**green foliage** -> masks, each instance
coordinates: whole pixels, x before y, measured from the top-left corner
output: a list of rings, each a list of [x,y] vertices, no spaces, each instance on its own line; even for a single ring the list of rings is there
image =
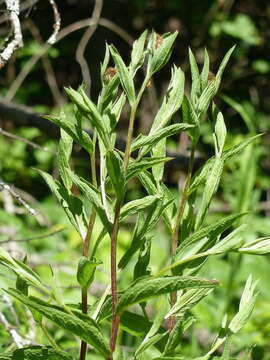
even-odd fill
[[[3,359],[25,359],[40,358],[57,359],[61,354],[58,344],[59,337],[50,335],[43,320],[60,329],[63,337],[81,339],[81,350],[87,344],[91,345],[91,355],[108,360],[132,357],[139,360],[158,359],[188,359],[185,352],[183,335],[189,337],[197,318],[191,313],[214,293],[221,291],[219,281],[215,280],[218,269],[205,277],[203,271],[215,257],[247,254],[262,255],[270,253],[270,237],[249,237],[247,227],[240,224],[247,219],[249,206],[248,198],[254,185],[253,172],[246,192],[239,192],[239,202],[229,216],[222,215],[218,220],[211,217],[210,211],[222,182],[224,169],[232,159],[240,155],[259,140],[260,135],[252,134],[236,144],[226,147],[229,135],[222,112],[216,107],[214,99],[221,85],[223,74],[234,49],[230,49],[223,58],[213,79],[209,78],[210,59],[205,49],[203,69],[200,71],[195,55],[189,49],[189,58],[192,80],[190,93],[184,95],[185,79],[183,71],[178,66],[173,66],[167,91],[154,118],[148,134],[140,134],[134,139],[134,126],[143,96],[153,76],[165,66],[169,59],[177,33],[160,35],[144,32],[134,44],[131,54],[131,63],[127,66],[114,46],[107,46],[104,62],[101,67],[102,87],[96,105],[81,88],[77,91],[70,88],[66,91],[73,105],[72,114],[46,117],[61,128],[58,156],[59,180],[44,171],[39,172],[60,204],[74,228],[83,247],[83,256],[78,259],[77,278],[81,292],[81,303],[76,298],[76,304],[69,304],[62,295],[53,271],[51,275],[42,277],[23,262],[12,257],[1,247],[0,262],[5,268],[14,272],[17,277],[16,290],[10,287],[5,291],[17,304],[21,303],[31,311],[38,327],[54,347],[25,348],[5,353]],[[228,303],[223,310],[223,322],[214,329],[218,334],[209,349],[203,349],[202,353],[209,352],[197,359],[207,360],[226,343],[222,358],[230,359],[229,342],[248,322],[255,304],[257,282],[248,276],[237,313],[233,315],[227,311],[232,298],[224,296]],[[187,177],[178,204],[163,180],[164,164],[172,158],[166,156],[168,138],[185,131],[191,145]],[[212,136],[213,156],[194,174],[194,158],[197,147],[204,134],[204,127],[209,125],[209,121],[214,123],[208,135]],[[90,157],[91,181],[88,175],[81,174],[71,162],[73,143],[85,149]],[[116,148],[116,125],[127,108],[129,112],[129,126],[124,154]],[[98,278],[102,283],[102,295],[90,300],[88,307],[89,287],[95,285]],[[130,191],[130,183],[138,179],[147,195],[138,196]],[[251,121],[247,121],[246,113],[229,98],[224,98],[242,115],[251,131]],[[132,235],[123,241],[122,232],[127,221],[131,221]],[[110,60],[114,63],[116,71],[112,77],[105,77]],[[92,139],[82,127],[86,120],[93,130]],[[112,267],[107,266],[108,258],[104,262],[95,260],[94,255],[101,259],[110,256]],[[140,83],[135,75],[144,69],[144,80]],[[67,346],[62,358],[70,359]],[[117,269],[117,250],[121,252]],[[158,246],[162,249],[157,254],[153,249]],[[243,166],[242,181],[247,176]],[[76,263],[70,254],[67,261]],[[79,360],[85,360],[82,350]],[[109,236],[110,251],[106,242]],[[103,273],[96,272],[98,265]]]

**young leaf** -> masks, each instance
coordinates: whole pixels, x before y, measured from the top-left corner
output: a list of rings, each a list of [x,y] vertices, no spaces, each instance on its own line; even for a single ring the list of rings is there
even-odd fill
[[[235,46],[233,46],[225,55],[220,65],[215,79],[216,89],[218,89],[220,84],[223,73],[228,62],[235,48]]]
[[[81,257],[78,264],[77,273],[77,280],[81,287],[83,289],[87,290],[91,284],[94,278],[95,270],[96,272],[96,267],[102,263],[102,262],[95,259],[96,258],[91,258],[91,260],[86,257]]]
[[[222,173],[223,169],[224,162],[222,158],[218,157],[219,158],[216,158],[213,164],[211,171],[208,176],[204,190],[203,195],[201,202],[201,204],[196,218],[195,227],[196,230],[201,226],[205,218],[206,213],[210,204],[212,197],[216,191],[218,187]]]
[[[14,350],[12,353],[9,353],[5,355],[0,356],[0,360],[73,360],[73,358],[68,354],[66,352],[60,351],[48,346],[29,346],[23,348]]]
[[[246,283],[240,302],[239,306],[239,310],[238,312],[231,321],[229,325],[229,329],[232,333],[236,333],[240,331],[242,327],[246,324],[253,310],[255,303],[256,298],[256,294],[254,294],[257,283],[252,281],[252,276],[250,275]]]
[[[136,97],[135,96],[135,92],[133,80],[131,72],[129,70],[124,63],[116,48],[112,45],[110,45],[110,51],[116,66],[119,76],[121,84],[124,90],[130,104],[131,105],[133,105],[135,101]]]
[[[110,234],[112,224],[111,223],[108,219],[101,200],[101,195],[99,191],[92,185],[83,179],[74,174],[72,171],[69,171],[70,177],[75,185],[79,187],[80,189],[86,196],[93,205],[99,216],[104,226]]]
[[[172,46],[178,34],[177,30],[176,32],[174,32],[174,33],[162,38],[161,41],[160,46],[153,50],[153,56],[150,60],[150,74],[152,75],[158,71],[163,67],[164,67],[169,59],[171,51]]]
[[[142,316],[128,311],[124,311],[121,315],[120,322],[120,328],[130,334],[134,336],[144,336],[151,327],[152,323]]]
[[[197,110],[199,114],[199,116],[201,116],[206,113],[211,101],[215,95],[216,93],[216,89],[215,82],[213,81],[209,81],[198,100]]]
[[[191,98],[194,106],[196,104],[197,100],[197,96],[199,95],[200,91],[200,76],[198,66],[194,55],[191,49],[189,47],[189,59],[191,71],[192,81],[191,94]]]
[[[122,207],[120,215],[120,221],[123,221],[126,217],[137,213],[144,210],[149,207],[153,205],[159,198],[158,196],[151,196],[151,195],[143,198],[131,201],[127,203]]]
[[[56,197],[58,201],[61,205],[67,216],[70,222],[78,232],[83,239],[86,235],[87,223],[86,218],[82,202],[79,198],[75,197],[71,194],[68,193],[67,189],[63,186],[49,174],[40,170],[38,171],[45,181],[49,187],[51,191]],[[68,173],[69,178],[71,179],[70,174],[70,170],[66,169]]]
[[[181,106],[183,100],[184,92],[184,87],[185,79],[183,71],[175,66],[174,66],[171,73],[171,79],[167,91],[165,95],[161,106],[154,119],[150,132],[151,135],[158,130],[162,128],[167,125],[173,115]]]
[[[111,182],[115,191],[117,197],[120,201],[123,198],[125,185],[125,179],[122,167],[122,161],[120,157],[115,151],[111,150],[106,153],[106,159],[107,169],[109,176]]]
[[[135,280],[141,277],[148,275],[150,275],[150,270],[148,270],[148,267],[150,260],[151,244],[152,240],[150,237],[146,237],[146,239],[140,250],[137,262],[134,268],[134,273],[133,280]]]
[[[64,116],[62,112],[61,116],[51,116],[53,115],[46,116],[42,116],[45,118],[59,126],[62,129],[78,144],[81,145],[90,155],[93,151],[93,143],[90,137],[87,132],[83,130],[72,120],[67,116]]]
[[[153,131],[153,132],[146,136],[142,135],[133,141],[131,149],[133,151],[146,145],[149,149],[156,144],[161,140],[179,133],[188,129],[190,129],[194,127],[194,125],[189,124],[185,123],[182,123],[178,124],[174,124],[158,130]],[[143,151],[144,153],[148,151],[148,149]]]
[[[142,66],[144,59],[144,54],[145,56],[144,49],[146,38],[148,32],[149,31],[145,30],[138,39],[134,41],[132,50],[131,55],[131,68],[133,75],[134,76],[139,68]]]
[[[68,313],[63,309],[59,307],[47,305],[43,302],[38,299],[31,297],[30,298],[26,297],[21,293],[14,289],[4,290],[11,296],[28,307],[34,309],[66,331],[68,331],[79,337],[87,343],[91,345],[103,355],[103,356],[108,357],[110,356],[110,351],[109,346],[106,340],[98,326],[93,319],[76,311],[76,315],[72,315]]]
[[[238,250],[238,252],[246,254],[262,255],[270,253],[270,237],[263,237],[250,242],[245,244],[241,247]]]
[[[168,157],[154,158],[156,157],[145,157],[138,161],[130,161],[128,168],[128,172],[126,177],[127,181],[136,176],[143,171],[149,168],[152,168],[153,166],[158,164],[167,162],[172,160],[172,158]]]
[[[153,277],[147,278],[137,282],[133,287],[124,292],[120,299],[118,303],[117,309],[117,313],[120,313],[128,307],[134,304],[143,302],[153,297],[168,293],[182,289],[193,288],[210,288],[214,287],[218,285],[217,281],[202,279],[194,277],[184,276],[169,276],[167,277]]]
[[[209,57],[208,53],[206,49],[204,49],[204,63],[202,71],[200,76],[201,80],[201,85],[203,91],[208,82],[209,68]]]
[[[70,167],[69,166],[69,160],[71,155],[73,142],[72,141],[72,137],[70,137],[62,128],[60,132],[61,137],[59,142],[58,159],[58,166],[60,175],[64,185],[69,192],[72,186],[72,182],[67,171]]]
[[[227,132],[226,127],[222,113],[219,111],[216,118],[215,130],[215,134],[217,146],[218,156],[221,156],[224,146]]]

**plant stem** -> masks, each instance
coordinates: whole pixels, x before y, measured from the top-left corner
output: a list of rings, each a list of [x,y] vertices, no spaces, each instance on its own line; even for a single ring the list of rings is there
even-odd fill
[[[88,224],[87,231],[83,244],[82,255],[85,257],[89,257],[89,251],[92,234],[95,222],[96,214],[96,210],[92,209]],[[92,178],[92,182],[95,187],[97,184],[96,176],[95,153],[96,134],[95,132],[93,138],[94,148],[93,153],[92,153],[90,158]],[[87,314],[88,310],[88,296],[87,289],[82,288],[81,293],[81,309],[83,314]],[[80,352],[80,360],[85,360],[87,351],[87,343],[83,341],[81,341]]]
[[[112,352],[114,352],[116,344],[119,325],[120,319],[116,312],[118,300],[117,291],[117,267],[116,263],[117,259],[117,240],[119,228],[119,221],[120,213],[123,202],[124,196],[116,201],[114,220],[111,238],[111,282],[112,304],[112,324],[110,342],[110,347]],[[148,82],[148,77],[146,77],[140,89],[136,100],[134,104],[131,104],[130,116],[129,123],[127,139],[124,157],[123,163],[123,167],[124,175],[128,174],[127,173],[131,151],[131,147],[133,135],[135,118],[138,106],[143,93]],[[108,359],[108,360],[112,360],[112,357]]]
[[[192,173],[194,161],[195,153],[195,144],[193,141],[192,145],[190,158],[189,160],[188,171],[183,192],[178,209],[176,217],[176,220],[172,235],[171,254],[172,260],[176,252],[178,245],[178,240],[180,235],[181,229],[181,224],[185,208],[188,198],[188,192],[190,184]],[[176,317],[172,316],[169,318],[168,325],[170,330],[172,330],[175,324],[175,318]],[[176,303],[177,299],[177,292],[172,292],[171,295],[171,304],[172,306]]]
[[[53,348],[55,348],[57,350],[61,350],[59,346],[56,343],[52,337],[49,333],[46,328],[43,324],[44,323],[40,322],[40,326],[43,332],[49,341]]]

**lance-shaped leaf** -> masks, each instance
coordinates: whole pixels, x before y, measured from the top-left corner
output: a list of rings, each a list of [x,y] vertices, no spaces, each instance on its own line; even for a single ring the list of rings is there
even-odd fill
[[[107,83],[104,84],[100,95],[99,94],[98,104],[98,108],[102,114],[103,113],[109,110],[111,106],[111,102],[114,102],[117,96],[117,92],[120,82],[120,80],[116,70],[114,71],[116,72],[111,75],[112,76]]]
[[[270,253],[270,237],[262,237],[264,238],[259,238],[246,244],[238,249],[238,253],[239,252],[247,254],[261,255],[268,254]]]
[[[125,177],[123,171],[122,163],[122,159],[120,157],[115,151],[111,150],[106,153],[106,159],[107,169],[109,176],[109,178],[112,184],[117,197],[120,200],[122,200],[124,194],[125,184]]]
[[[134,104],[135,100],[135,92],[132,74],[131,73],[129,69],[127,68],[122,59],[116,48],[112,45],[109,48],[117,69],[119,76],[121,84],[124,90],[130,104],[130,105]]]
[[[49,187],[51,191],[56,197],[66,214],[70,222],[75,228],[78,232],[83,239],[86,234],[87,223],[82,201],[78,198],[68,193],[67,189],[63,186],[49,174],[38,169],[38,171],[41,175]],[[66,168],[67,175],[71,180],[70,174],[70,170]]]
[[[203,91],[208,82],[209,68],[209,57],[208,53],[206,49],[204,49],[204,62],[202,71],[200,75],[201,81],[201,85]]]
[[[194,55],[191,49],[189,47],[189,58],[191,73],[192,80],[191,91],[191,97],[193,105],[195,105],[197,101],[197,98],[200,93],[200,75],[197,63]]]
[[[138,161],[129,161],[128,172],[126,177],[127,181],[136,176],[143,171],[149,168],[152,168],[153,166],[158,164],[167,162],[173,159],[174,158],[168,157],[161,157],[155,158],[157,157],[145,157]]]
[[[26,264],[21,261],[15,259],[15,258],[11,257],[7,251],[0,247],[0,264],[1,264],[11,270],[19,277],[30,285],[35,286],[40,289],[46,293],[48,293],[48,291],[38,274],[34,271]]]
[[[89,317],[76,311],[76,315],[68,313],[63,309],[61,307],[46,305],[46,303],[37,299],[32,297],[28,298],[21,293],[14,289],[4,290],[11,296],[28,307],[34,309],[48,319],[53,322],[66,331],[68,331],[77,336],[82,340],[91,345],[97,350],[105,357],[109,357],[110,351],[108,343],[95,321]]]
[[[204,288],[200,288],[202,289],[193,289],[187,290],[184,294],[180,294],[178,297],[177,301],[172,307],[165,317],[166,319],[173,315],[182,316],[184,315],[186,311],[190,310],[193,307],[198,303],[212,291],[212,289]]]
[[[184,332],[186,332],[189,327],[194,323],[195,319],[195,318],[190,316],[185,319],[181,317],[178,317],[175,325],[171,331],[164,349],[163,354],[164,356],[169,355],[174,355],[177,350],[177,349],[181,343],[181,338]]]
[[[156,115],[151,128],[150,133],[151,134],[162,128],[167,125],[170,120],[172,116],[181,106],[183,100],[184,92],[184,87],[185,79],[183,71],[175,66],[174,66],[172,70],[170,82],[162,103],[161,107]]]
[[[240,331],[242,327],[246,324],[249,318],[250,317],[254,307],[256,298],[255,290],[257,283],[252,281],[252,276],[250,275],[247,281],[240,301],[238,314],[236,314],[229,324],[229,329],[232,333],[236,333]]]
[[[218,156],[221,156],[224,146],[226,138],[227,132],[226,126],[224,120],[222,113],[219,111],[216,118],[215,131],[215,136],[217,147],[217,152]]]
[[[223,169],[224,162],[222,158],[219,157],[214,160],[213,166],[206,181],[206,183],[203,194],[200,207],[196,218],[195,227],[196,230],[200,227],[203,222],[205,218],[206,213],[210,204],[212,197],[216,191],[218,187],[222,173]]]
[[[200,116],[203,114],[205,114],[209,106],[211,101],[217,92],[215,82],[210,80],[204,89],[198,101],[197,110]]]
[[[96,106],[88,97],[85,93],[82,88],[77,91],[71,88],[64,88],[69,97],[72,101],[78,108],[90,121],[93,127],[97,129],[97,131],[105,146],[108,148],[110,147],[110,143],[108,135],[108,129],[103,119]]]
[[[77,280],[81,287],[83,289],[87,290],[93,281],[95,272],[97,266],[101,264],[102,262],[94,258],[90,259],[86,257],[81,257],[78,264],[77,273]]]
[[[74,184],[79,187],[79,188],[85,195],[93,205],[101,220],[104,226],[107,230],[109,232],[111,231],[111,227],[112,225],[107,216],[102,203],[101,199],[101,195],[99,191],[92,185],[83,179],[74,174],[72,171],[69,171],[70,176]]]
[[[146,38],[148,32],[149,31],[145,30],[138,39],[134,41],[131,54],[131,67],[133,75],[135,75],[135,74],[140,67],[142,66],[144,59],[145,52],[144,51],[145,44]]]
[[[215,82],[217,90],[218,89],[220,84],[223,73],[228,62],[235,48],[235,46],[233,46],[225,55],[219,67],[218,71],[216,75]]]
[[[133,279],[135,280],[141,277],[148,275],[150,275],[151,271],[147,269],[150,261],[151,246],[152,238],[149,236],[147,236],[145,241],[143,245],[141,246],[137,262],[134,268],[134,274]]]
[[[80,128],[81,127],[77,124],[67,116],[64,116],[62,112],[61,116],[55,116],[51,115],[47,116],[42,116],[45,118],[59,126],[62,129],[70,136],[71,136],[74,141],[81,146],[90,154],[93,152],[93,143],[90,137],[87,132]]]
[[[188,276],[170,276],[166,277],[154,277],[145,279],[138,281],[135,285],[124,292],[120,299],[118,303],[117,309],[117,313],[120,313],[128,307],[134,304],[143,302],[153,297],[168,293],[182,289],[193,288],[211,288],[217,286],[218,282],[213,280],[209,280]]]
[[[133,151],[140,148],[147,145],[147,149],[143,151],[143,153],[148,152],[148,149],[155,145],[161,140],[179,133],[182,131],[184,131],[194,127],[194,125],[189,124],[185,123],[181,123],[179,124],[175,124],[167,126],[167,127],[156,130],[148,135],[142,135],[138,136],[138,138],[134,140],[131,147],[132,151]]]
[[[72,137],[67,134],[62,128],[60,133],[61,137],[59,142],[58,157],[58,166],[60,175],[65,187],[68,191],[70,190],[72,186],[72,182],[67,171],[70,167],[69,166],[69,160],[71,155],[73,142],[72,141]]]
[[[9,353],[5,355],[0,356],[0,360],[73,360],[73,358],[67,353],[53,348],[48,346],[30,346],[15,350],[11,353]]]
[[[159,46],[155,49],[153,51],[153,55],[151,59],[150,60],[150,74],[152,75],[158,71],[163,67],[165,66],[169,59],[171,53],[171,49],[176,38],[178,34],[178,32],[177,31],[172,34],[162,37]],[[154,44],[155,47],[158,44]]]
[[[168,332],[164,331],[161,327],[164,320],[164,317],[166,310],[163,302],[162,304],[160,308],[159,307],[158,312],[151,327],[144,338],[142,342],[137,349],[135,353],[135,358],[139,357],[146,349],[153,345],[154,345],[168,334]]]
[[[149,321],[144,317],[138,314],[127,311],[126,311],[121,314],[120,323],[120,328],[127,332],[128,333],[134,336],[144,336],[151,327],[152,323]]]
[[[149,207],[153,205],[159,198],[158,196],[154,196],[150,195],[143,198],[131,201],[127,203],[122,207],[120,215],[120,220],[123,221],[126,217],[137,213],[144,210]]]

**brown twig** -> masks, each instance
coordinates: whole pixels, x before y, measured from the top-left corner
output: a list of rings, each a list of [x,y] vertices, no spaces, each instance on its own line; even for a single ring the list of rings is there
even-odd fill
[[[65,102],[64,98],[61,93],[58,86],[56,79],[55,73],[51,64],[51,62],[47,54],[44,54],[41,59],[46,73],[47,81],[54,99],[55,103],[59,106],[63,105]],[[28,19],[26,23],[28,26],[28,28],[32,35],[38,42],[41,45],[43,42],[39,31],[32,20]]]
[[[79,64],[81,68],[82,76],[84,84],[85,82],[86,87],[86,91],[89,97],[90,97],[91,85],[91,76],[88,64],[86,60],[84,55],[87,45],[97,28],[103,6],[103,0],[96,0],[95,3],[91,18],[93,22],[86,31],[80,41],[76,51],[76,59]]]
[[[50,237],[57,234],[58,233],[63,231],[64,230],[64,226],[63,228],[58,229],[42,235],[38,235],[27,238],[18,239],[14,239],[10,238],[5,240],[0,241],[0,243],[1,245],[5,243],[14,242],[28,242],[33,240],[42,239],[48,237]]]
[[[34,142],[31,141],[27,139],[11,133],[6,131],[1,128],[0,129],[0,134],[4,135],[5,136],[14,140],[17,140],[23,142],[36,149],[43,150],[41,151],[49,152],[53,154],[56,154],[56,152],[51,150],[46,147],[43,147]]]

